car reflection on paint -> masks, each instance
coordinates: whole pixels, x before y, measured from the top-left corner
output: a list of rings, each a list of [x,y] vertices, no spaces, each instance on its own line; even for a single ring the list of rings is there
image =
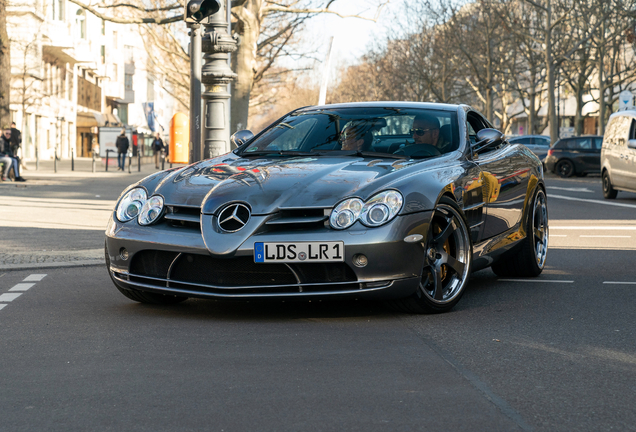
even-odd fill
[[[127,188],[119,199],[106,230],[106,258],[108,271],[119,292],[140,303],[175,304],[191,297],[226,299],[257,299],[368,298],[385,300],[400,310],[417,313],[445,312],[453,308],[461,298],[471,272],[491,266],[497,274],[509,276],[538,276],[544,268],[548,244],[547,203],[541,161],[523,146],[509,143],[480,113],[465,105],[391,102],[331,105],[296,109],[255,136],[247,131],[238,132],[231,138],[239,147],[230,153],[184,167],[156,173]]]

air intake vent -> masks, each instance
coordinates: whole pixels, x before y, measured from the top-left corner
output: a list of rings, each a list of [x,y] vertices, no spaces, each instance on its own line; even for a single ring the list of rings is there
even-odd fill
[[[167,211],[164,217],[171,225],[178,227],[190,228],[200,230],[200,221],[201,211],[200,207],[178,206],[168,206]]]

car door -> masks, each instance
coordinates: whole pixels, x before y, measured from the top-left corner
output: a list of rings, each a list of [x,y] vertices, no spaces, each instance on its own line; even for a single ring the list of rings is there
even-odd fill
[[[628,162],[625,158],[627,151],[627,142],[630,135],[634,129],[634,120],[625,116],[620,116],[612,119],[611,128],[608,128],[608,138],[607,159],[609,164],[610,176],[613,185],[619,188],[627,187],[629,180],[629,171],[630,167]]]
[[[576,172],[580,173],[592,171],[600,165],[600,156],[593,147],[593,137],[580,137],[572,140],[573,147],[571,150],[577,155],[574,159]]]
[[[481,152],[477,155],[475,161],[481,170],[483,197],[484,195],[484,227],[482,231],[482,239],[488,239],[516,227],[521,221],[524,201],[529,177],[529,172],[522,148],[511,145],[505,140],[499,148]],[[467,117],[468,127],[476,132],[487,127],[491,127],[489,123],[479,114],[475,112],[468,112]]]

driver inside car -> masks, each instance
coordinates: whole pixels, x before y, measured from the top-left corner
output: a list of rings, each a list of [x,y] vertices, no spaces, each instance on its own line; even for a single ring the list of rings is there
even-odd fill
[[[404,154],[411,156],[418,154],[424,156],[428,154],[433,156],[448,152],[449,141],[440,133],[440,123],[437,117],[424,114],[415,117],[410,131],[414,142],[401,146],[394,154]]]

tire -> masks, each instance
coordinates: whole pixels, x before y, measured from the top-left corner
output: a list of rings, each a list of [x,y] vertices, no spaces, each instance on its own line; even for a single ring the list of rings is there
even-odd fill
[[[536,277],[543,271],[547,254],[549,237],[547,204],[545,192],[539,186],[534,197],[531,212],[528,216],[526,224],[526,236],[521,242],[518,248],[515,248],[492,265],[492,269],[499,277]]]
[[[559,177],[566,178],[570,177],[575,174],[574,166],[572,162],[568,160],[561,160],[556,164],[555,168],[555,172]]]
[[[142,291],[132,290],[120,287],[110,271],[110,260],[107,248],[105,247],[105,257],[108,274],[118,291],[126,297],[134,301],[147,304],[168,305],[180,303],[188,299],[188,297],[177,296],[173,295],[165,295]]]
[[[404,299],[395,300],[390,303],[394,308],[407,313],[440,313],[450,311],[459,301],[467,284],[470,273],[472,258],[472,244],[470,234],[464,216],[452,199],[446,197],[442,197],[435,210],[430,227],[425,250],[425,257],[422,269],[420,283],[416,293]]]
[[[603,195],[605,199],[615,199],[617,196],[617,190],[614,189],[611,183],[611,182],[608,171],[604,169],[602,176]]]

